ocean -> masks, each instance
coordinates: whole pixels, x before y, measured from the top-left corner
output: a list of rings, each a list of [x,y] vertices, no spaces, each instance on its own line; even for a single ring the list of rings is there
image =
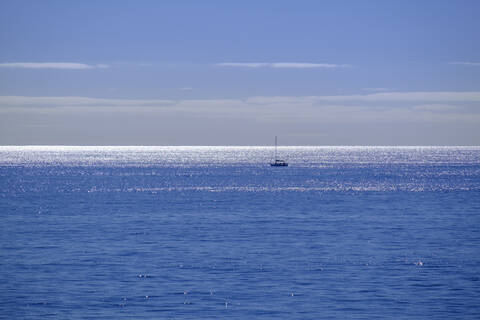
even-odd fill
[[[279,156],[289,162],[289,167],[270,167],[273,147],[5,147],[0,147],[0,316],[5,319],[480,319],[480,147],[279,147]]]

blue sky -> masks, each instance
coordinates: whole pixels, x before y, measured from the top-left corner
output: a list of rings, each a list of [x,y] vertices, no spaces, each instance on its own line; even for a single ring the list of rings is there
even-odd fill
[[[0,144],[163,145],[244,145],[270,144],[274,135],[279,135],[285,145],[478,145],[480,137],[480,22],[478,18],[480,1],[68,1],[0,1]]]

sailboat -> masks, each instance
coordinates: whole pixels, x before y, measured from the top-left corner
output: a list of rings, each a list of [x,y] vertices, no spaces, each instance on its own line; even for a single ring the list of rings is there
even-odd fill
[[[288,166],[288,164],[285,160],[281,160],[277,158],[277,136],[275,136],[275,157],[274,162],[271,162],[270,164],[271,166],[280,167],[284,167]]]

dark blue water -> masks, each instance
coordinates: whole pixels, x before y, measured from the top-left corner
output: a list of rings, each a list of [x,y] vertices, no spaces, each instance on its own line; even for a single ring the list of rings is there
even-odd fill
[[[480,148],[441,148],[283,147],[278,152],[291,163],[287,168],[270,168],[272,149],[259,147],[172,147],[168,148],[72,147],[0,147],[0,316],[6,319],[371,319],[480,319]]]

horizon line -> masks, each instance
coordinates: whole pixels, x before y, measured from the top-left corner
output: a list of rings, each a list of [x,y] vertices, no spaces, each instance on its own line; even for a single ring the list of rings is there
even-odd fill
[[[270,147],[274,148],[274,145],[67,145],[45,144],[39,145],[32,144],[28,145],[0,145],[0,148],[7,147],[77,147],[122,147],[129,148],[136,147]],[[420,148],[443,147],[471,147],[480,148],[480,145],[282,145],[278,148],[293,147],[376,147],[383,148],[381,147],[397,148]]]

